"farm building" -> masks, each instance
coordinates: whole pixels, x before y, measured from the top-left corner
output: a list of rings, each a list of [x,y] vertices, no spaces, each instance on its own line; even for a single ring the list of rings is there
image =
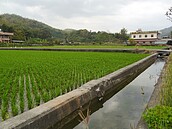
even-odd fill
[[[160,39],[160,33],[157,31],[143,31],[140,29],[139,28],[136,32],[132,32],[130,33],[132,40],[133,38],[135,42],[139,45],[151,45],[156,44],[154,43]]]
[[[172,39],[168,36],[163,36],[163,37],[155,42],[155,45],[165,45],[171,43]]]
[[[13,36],[13,33],[5,32],[0,31],[0,42],[7,42],[7,43],[11,41],[11,38],[9,37]]]

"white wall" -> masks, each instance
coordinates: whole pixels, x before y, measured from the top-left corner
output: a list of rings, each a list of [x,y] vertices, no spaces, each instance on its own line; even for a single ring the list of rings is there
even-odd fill
[[[158,38],[158,37],[157,33],[146,33],[142,34],[141,33],[137,34],[131,34],[131,38],[136,39],[153,39]],[[147,37],[144,36],[148,35],[147,36]],[[134,36],[135,36],[135,37],[134,38]],[[140,38],[140,36],[141,36],[141,37]]]

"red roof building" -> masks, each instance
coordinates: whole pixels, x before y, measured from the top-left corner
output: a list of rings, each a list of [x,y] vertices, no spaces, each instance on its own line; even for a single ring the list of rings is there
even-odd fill
[[[13,36],[13,33],[5,32],[0,31],[0,42],[5,42],[9,43],[11,40],[11,36]]]

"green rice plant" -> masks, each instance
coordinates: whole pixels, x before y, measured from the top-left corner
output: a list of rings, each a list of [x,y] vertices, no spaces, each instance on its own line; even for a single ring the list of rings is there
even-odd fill
[[[24,111],[24,76],[20,76],[19,83],[20,81],[19,88],[19,97],[20,103],[19,101],[20,106],[20,110],[22,114]]]
[[[40,105],[38,103],[40,103],[40,98],[38,99],[37,95],[38,96],[37,86],[36,85],[35,79],[34,76],[32,72],[30,72],[30,82],[32,87],[32,91],[29,92],[32,92],[33,95],[33,108],[35,105]],[[37,99],[38,99],[38,100]],[[36,101],[37,100],[37,101]]]
[[[32,100],[30,86],[29,79],[27,77],[26,82],[26,89],[27,93],[28,105],[29,110],[30,109],[34,107]],[[30,76],[25,76],[28,77]]]
[[[48,92],[45,90],[43,90],[43,101],[46,102],[51,99],[49,99],[50,97],[49,96],[49,92]]]
[[[13,74],[14,78],[11,88],[11,93],[10,94],[11,98],[11,102],[12,114],[14,116],[18,115],[18,110],[19,110],[17,106],[17,98],[19,87],[18,83],[19,85],[18,81],[19,82],[17,75],[16,77],[17,73],[16,70]]]
[[[16,104],[16,98],[12,98],[11,102],[12,112],[13,116],[19,115],[18,114],[18,108]]]
[[[2,99],[4,88],[5,86],[3,81],[1,81],[0,84],[0,108],[2,104]]]
[[[60,94],[60,87],[55,87],[55,91],[54,89],[55,93],[55,96],[59,96]]]
[[[8,117],[8,113],[6,108],[2,108],[1,110],[1,114],[2,120],[6,120]]]
[[[2,97],[2,106],[0,107],[2,107],[1,111],[2,117],[3,120],[7,119],[8,109],[8,93],[9,89],[7,89],[4,93]],[[10,87],[8,83],[7,87]]]

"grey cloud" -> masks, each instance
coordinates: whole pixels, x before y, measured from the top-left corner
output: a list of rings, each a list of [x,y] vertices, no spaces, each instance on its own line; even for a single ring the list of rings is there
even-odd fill
[[[119,30],[124,27],[128,28],[130,30],[134,30],[139,27],[145,29],[143,28],[149,27],[149,29],[167,26],[172,24],[168,21],[167,21],[164,15],[165,11],[171,6],[171,0],[131,0],[1,0],[0,5],[0,14],[5,13],[14,13],[26,17],[44,22],[52,26],[59,28],[73,28],[77,29],[82,28],[86,28],[98,30],[107,30],[114,31]],[[149,10],[146,8],[149,7]]]
[[[125,1],[117,0],[114,3],[114,0],[75,0],[50,0],[52,1],[44,0],[27,0],[29,1],[21,0],[11,0],[10,4],[11,3],[14,3],[19,5],[22,8],[30,7],[41,6],[44,13],[45,11],[48,13],[52,16],[55,15],[68,18],[73,17],[77,17],[84,16],[88,17],[95,16],[108,15],[112,15],[116,14],[118,9],[126,4],[130,1],[134,1],[132,0]],[[6,0],[2,0],[2,2],[4,1]]]
[[[143,0],[12,0],[8,0],[9,4],[10,4],[14,3],[19,5],[22,8],[30,7],[31,8],[36,6],[40,6],[42,7],[42,11],[46,13],[46,11],[49,15],[54,16],[56,15],[67,18],[76,17],[87,17],[96,16],[113,15],[118,14],[118,10],[123,7],[124,9],[125,7],[125,6],[132,3],[133,2],[138,2],[138,1],[142,2]],[[163,0],[163,3],[168,3],[171,1],[169,0]],[[7,2],[7,0],[1,0],[1,3]],[[157,0],[151,0],[153,2],[157,2]],[[144,0],[145,1],[151,1],[149,0]]]

